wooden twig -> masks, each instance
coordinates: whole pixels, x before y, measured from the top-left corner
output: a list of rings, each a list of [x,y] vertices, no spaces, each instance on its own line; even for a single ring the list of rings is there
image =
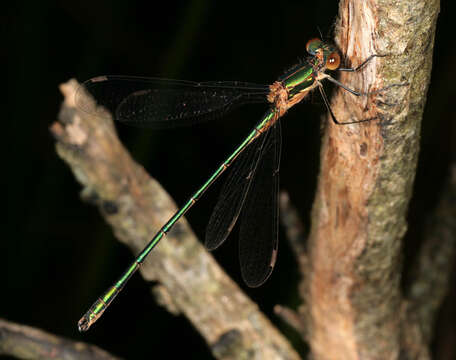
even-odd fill
[[[185,220],[180,220],[139,269],[146,281],[157,280],[163,287],[159,289],[160,302],[174,313],[180,312],[188,318],[210,346],[215,356],[221,359],[241,358],[247,352],[252,358],[265,359],[298,359],[299,357],[286,340],[274,327],[258,308],[223,271],[197,240]],[[92,116],[75,107],[73,95],[78,85],[74,80],[60,86],[65,99],[58,121],[52,125],[51,130],[57,141],[56,145],[59,156],[67,162],[79,182],[83,185],[85,197],[97,204],[104,218],[113,228],[117,238],[131,248],[134,254],[138,253],[156,232],[176,210],[176,206],[158,183],[147,174],[141,166],[135,163],[118,139],[111,119]],[[234,342],[226,341],[234,338],[226,334],[237,334]],[[109,316],[109,311],[103,316]]]
[[[5,355],[20,359],[53,359],[57,360],[61,359],[70,360],[111,360],[120,359],[93,345],[69,340],[32,327],[18,324],[0,319],[0,355]]]
[[[301,276],[305,276],[306,272],[307,272],[308,260],[306,252],[306,235],[303,224],[296,210],[291,203],[287,191],[281,191],[279,201],[281,222],[286,231],[287,238],[296,260],[298,262]]]
[[[316,198],[313,208],[311,234],[309,240],[310,272],[308,276],[308,302],[311,320],[309,338],[314,359],[398,359],[401,352],[401,304],[400,281],[401,274],[400,257],[401,241],[406,229],[406,213],[412,190],[419,149],[420,123],[430,77],[434,37],[439,1],[366,1],[344,0],[340,2],[336,39],[349,67],[354,67],[373,54],[388,55],[382,58],[376,57],[359,73],[343,73],[339,81],[364,92],[385,88],[385,90],[368,96],[357,97],[338,88],[330,104],[340,123],[370,118],[374,120],[358,124],[335,126],[329,118],[321,152],[321,167]],[[409,84],[386,88],[391,84]]]
[[[307,334],[308,330],[307,325],[306,318],[302,316],[302,312],[298,312],[285,306],[279,305],[274,306],[274,313],[280,318],[287,324],[297,331],[306,342],[307,340]]]
[[[418,335],[422,341],[424,347],[428,346],[433,339],[432,334],[437,313],[448,291],[450,284],[451,274],[455,263],[456,253],[456,164],[452,165],[450,176],[442,191],[439,202],[435,211],[429,219],[428,225],[424,235],[424,239],[411,277],[411,285],[406,294],[407,300],[407,310],[408,324],[412,324],[412,318],[416,323],[416,327],[420,330]],[[404,330],[406,344],[417,343],[412,336],[417,333],[409,334]],[[417,347],[409,347],[411,352],[415,352]]]
[[[285,306],[277,305],[274,309],[277,316],[300,333],[303,340],[308,342],[308,317],[307,294],[307,286],[306,277],[309,271],[309,259],[306,251],[307,239],[307,234],[305,233],[304,226],[296,210],[291,203],[287,192],[282,191],[280,195],[279,201],[281,222],[285,229],[288,241],[292,250],[297,263],[301,279],[298,285],[301,303],[297,312]]]

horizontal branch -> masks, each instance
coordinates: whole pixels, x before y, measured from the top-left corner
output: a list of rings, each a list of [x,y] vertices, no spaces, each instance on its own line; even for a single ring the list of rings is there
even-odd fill
[[[63,338],[32,327],[18,324],[0,319],[0,355],[4,355],[22,359],[32,359],[77,360],[115,360],[120,358],[114,356],[96,346]]]

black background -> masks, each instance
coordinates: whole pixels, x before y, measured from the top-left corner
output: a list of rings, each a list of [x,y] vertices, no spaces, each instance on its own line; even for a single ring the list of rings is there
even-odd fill
[[[7,200],[7,218],[1,240],[0,269],[3,276],[0,304],[0,317],[37,327],[62,336],[92,343],[124,358],[177,358],[183,354],[188,358],[212,358],[204,342],[185,318],[172,316],[156,305],[141,277],[136,275],[99,322],[87,333],[79,335],[76,325],[78,319],[99,294],[114,280],[132,259],[132,254],[117,242],[95,208],[79,200],[80,187],[66,165],[57,157],[48,127],[56,118],[62,98],[57,85],[73,77],[81,81],[102,74],[142,75],[193,80],[238,80],[268,84],[305,54],[305,44],[309,38],[318,36],[317,26],[330,37],[337,12],[337,2],[282,1],[278,2],[184,1],[159,2],[82,0],[78,1],[46,1],[17,3],[2,14],[2,30],[7,36],[3,44],[2,58],[7,60],[3,82],[6,93],[3,115],[6,168],[3,177]],[[172,195],[178,204],[182,204],[218,164],[237,144],[264,112],[265,106],[251,105],[235,111],[224,119],[190,128],[164,131],[150,131],[118,126],[120,136],[133,155]],[[450,16],[443,8],[438,22],[431,83],[424,115],[420,161],[409,218],[410,228],[406,240],[406,253],[416,248],[423,223],[436,204],[451,158],[454,160],[454,112],[449,100],[454,97],[455,63],[454,28],[450,23]],[[281,169],[281,188],[287,190],[307,226],[317,178],[321,129],[320,118],[326,112],[317,95],[290,112],[282,122],[283,142]],[[247,289],[248,293],[286,334],[292,337],[300,350],[305,349],[293,332],[272,315],[272,307],[279,302],[294,307],[298,305],[296,287],[298,279],[293,259],[282,232],[280,254],[272,278],[260,289]],[[189,214],[188,218],[198,236],[202,236],[217,195],[218,184]],[[228,244],[214,254],[233,277],[240,282],[234,233]]]

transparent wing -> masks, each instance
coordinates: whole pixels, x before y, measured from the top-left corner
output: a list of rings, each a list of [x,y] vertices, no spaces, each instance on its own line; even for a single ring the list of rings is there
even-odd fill
[[[246,103],[265,102],[269,90],[267,86],[241,82],[203,82],[122,76],[100,76],[84,82],[77,90],[75,100],[77,107],[88,113],[103,117],[107,116],[105,109],[111,113],[115,120],[131,125],[144,127],[161,128],[190,125],[197,122],[208,120],[219,116],[235,107]],[[86,95],[91,95],[95,103],[90,98]]]
[[[270,130],[269,135],[263,147],[262,155],[260,158],[241,213],[239,243],[239,256],[242,276],[246,284],[251,287],[261,286],[271,274],[276,260],[278,248],[278,210],[279,176],[281,145],[281,132],[280,121],[277,121]]]
[[[224,242],[232,230],[238,218],[253,178],[253,174],[261,156],[263,148],[269,132],[266,132],[261,135],[241,153],[235,161],[221,190],[218,200],[210,218],[206,231],[205,245],[208,250],[214,250]]]
[[[216,248],[224,242],[232,230],[239,216],[240,216],[239,254],[242,276],[246,284],[251,287],[257,287],[264,283],[272,272],[277,254],[278,244],[278,207],[279,173],[281,145],[281,132],[280,121],[277,121],[267,132],[263,134],[242,153],[238,157],[222,189],[218,200],[207,227],[205,245],[210,251]]]

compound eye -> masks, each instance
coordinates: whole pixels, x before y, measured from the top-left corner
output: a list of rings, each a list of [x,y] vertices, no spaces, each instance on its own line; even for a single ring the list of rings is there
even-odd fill
[[[332,52],[327,59],[326,64],[326,68],[329,70],[335,70],[339,67],[340,63],[340,56],[337,51]]]
[[[315,55],[317,50],[320,48],[321,48],[322,41],[318,38],[313,38],[308,41],[306,45],[306,50],[309,54],[314,55]]]

